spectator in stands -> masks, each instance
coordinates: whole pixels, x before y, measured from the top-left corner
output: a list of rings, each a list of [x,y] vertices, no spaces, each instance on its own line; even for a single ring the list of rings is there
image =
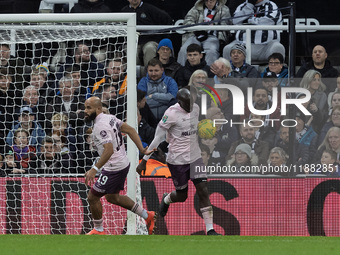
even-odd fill
[[[30,107],[26,106],[22,106],[20,110],[20,114],[18,118],[18,122],[14,122],[14,126],[12,129],[8,134],[6,138],[6,143],[11,146],[13,145],[13,141],[14,133],[18,128],[21,128],[29,131],[29,145],[33,146],[37,148],[37,151],[40,151],[40,146],[42,141],[46,135],[40,124],[35,120],[35,115]]]
[[[256,78],[258,78],[259,74],[255,67],[250,65],[249,64],[245,62],[246,54],[246,50],[243,44],[234,44],[230,49],[231,67],[231,71],[229,74],[230,77],[232,77],[237,80],[238,84],[238,88],[239,87],[244,91],[246,91],[248,87],[255,87],[257,82]],[[251,79],[242,79],[246,77],[247,78],[253,78]]]
[[[4,139],[6,135],[11,128],[14,120],[15,106],[19,106],[17,101],[20,99],[20,96],[12,83],[12,77],[8,72],[8,68],[0,68],[0,154],[4,153],[5,143]]]
[[[308,145],[306,146],[310,147],[314,144],[315,147],[315,143],[314,140],[317,140],[317,134],[314,130],[312,126],[307,126],[306,123],[306,118],[304,114],[299,110],[297,110],[295,119],[297,124],[296,127],[296,140],[301,144]],[[338,107],[338,111],[340,115],[340,107]],[[338,123],[340,127],[340,118],[339,119],[338,117],[339,121]]]
[[[239,144],[244,143],[248,144],[251,148],[252,153],[257,155],[258,159],[258,163],[259,165],[264,164],[266,164],[268,158],[269,152],[269,147],[268,143],[258,139],[256,139],[255,134],[255,129],[247,124],[248,120],[246,118],[244,126],[243,124],[240,125],[239,130],[241,137],[242,138],[238,140],[233,143],[232,142],[231,148],[230,148],[228,153],[227,160],[230,160],[235,151],[236,148]]]
[[[318,140],[317,145],[319,146],[325,138],[326,134],[331,127],[340,127],[340,105],[339,105],[332,108],[329,120],[324,124],[322,128],[318,137]]]
[[[308,70],[314,70],[318,71],[323,78],[330,78],[332,79],[327,79],[326,84],[327,84],[326,89],[326,93],[333,92],[336,88],[336,80],[335,80],[338,76],[339,74],[337,70],[332,66],[331,65],[330,61],[327,59],[328,55],[325,48],[324,47],[320,45],[316,45],[313,49],[312,54],[312,62],[306,63],[302,66],[301,66],[296,75],[297,79],[303,77]]]
[[[331,127],[328,131],[323,141],[319,147],[313,158],[312,157],[313,161],[310,163],[320,163],[322,155],[325,149],[330,150],[336,153],[337,155],[336,162],[340,164],[339,154],[340,156],[340,128],[338,127]]]
[[[329,93],[328,96],[328,102],[329,110],[330,110],[336,105],[340,104],[340,76],[338,76],[337,79],[337,87],[334,91]]]
[[[53,139],[50,137],[46,136],[42,142],[41,148],[41,152],[38,154],[37,161],[37,170],[39,174],[53,174],[56,169],[60,169],[62,167],[61,166],[55,156],[56,156],[55,152]]]
[[[7,146],[4,154],[5,156],[4,160],[3,171],[1,175],[1,177],[10,175],[11,174],[22,174],[26,172],[23,168],[22,170],[19,165],[15,160],[13,148],[9,146]]]
[[[287,153],[282,148],[278,147],[275,147],[271,149],[270,154],[269,152],[268,164],[274,167],[279,167],[280,171],[277,171],[277,175],[278,174],[282,176],[289,176],[289,172],[286,172],[282,170],[284,169],[280,167],[285,166],[289,157]]]
[[[294,143],[295,151],[295,161],[292,163],[298,165],[303,165],[309,163],[309,147],[306,145],[295,140],[295,145]],[[275,147],[279,147],[283,149],[286,153],[288,156],[289,154],[289,127],[280,126],[279,136],[280,138],[276,141]]]
[[[273,102],[273,88],[277,88],[279,83],[279,81],[275,73],[270,71],[264,74],[263,73],[262,84],[263,88],[265,88],[266,89],[268,93],[268,97],[269,101]],[[281,104],[281,95],[280,88],[278,89],[277,100],[277,105],[280,106]]]
[[[70,11],[70,13],[107,13],[111,12],[111,10],[104,2],[104,0],[79,0],[79,2],[74,5]]]
[[[57,79],[60,80],[64,75],[65,70],[69,67],[71,67],[75,64],[80,65],[81,83],[81,87],[80,91],[87,90],[87,97],[90,97],[94,92],[94,88],[95,88],[105,82],[104,75],[104,67],[100,62],[99,64],[95,57],[91,52],[89,47],[86,43],[82,42],[78,42],[75,47],[74,57],[66,56],[66,63],[60,67],[59,71],[56,74]]]
[[[253,90],[253,107],[257,110],[267,110],[272,108],[273,107],[272,103],[269,99],[268,95],[268,91],[265,88],[261,87],[256,88],[258,89]],[[265,116],[264,122],[264,126],[271,125],[273,124],[268,120],[273,119],[279,119],[281,118],[280,107],[281,106],[277,105],[275,110],[272,114],[268,115]],[[245,115],[240,117],[242,121],[245,118],[250,118],[250,114],[251,112],[247,105],[246,104],[245,111]],[[275,129],[278,130],[280,125],[280,122],[275,122],[274,125]]]
[[[82,156],[78,161],[79,165],[77,167],[77,173],[87,171],[92,168],[92,167],[96,160],[99,155],[97,151],[93,148],[92,129],[93,128],[87,128],[85,132],[85,139],[84,148]],[[80,169],[83,167],[85,169]]]
[[[177,84],[174,79],[165,75],[164,73],[164,69],[161,62],[157,59],[151,59],[147,65],[147,69],[148,73],[146,77],[143,77],[138,84],[138,89],[146,92],[147,98],[147,103],[155,117],[159,121],[162,117],[165,111],[168,108],[170,101],[175,100],[178,89]]]
[[[219,49],[220,45],[219,40],[225,41],[228,40],[227,36],[225,31],[218,31],[213,30],[209,31],[195,31],[195,33],[187,33],[183,35],[182,39],[183,43],[178,55],[178,61],[181,65],[185,66],[186,56],[186,50],[189,45],[194,43],[202,46],[203,49],[206,54],[205,58],[208,65],[210,65],[219,58]],[[191,25],[200,23],[205,22],[209,22],[213,20],[222,20],[217,24],[224,25],[231,24],[231,21],[226,19],[231,17],[229,9],[226,5],[226,0],[198,0],[195,4],[193,8],[189,11],[185,17],[183,24],[186,25]],[[211,22],[210,26],[214,24]]]
[[[156,118],[153,114],[150,108],[147,103],[146,92],[139,89],[137,89],[137,107],[142,117],[151,127],[156,128],[158,123],[157,119]]]
[[[316,105],[315,101],[312,97],[308,102],[301,104],[313,115],[311,116],[305,116],[306,118],[306,122],[304,123],[308,126],[312,126],[314,130],[316,133],[320,133],[320,131],[322,128],[328,117],[328,115],[324,115],[321,111]],[[296,97],[297,99],[301,99],[306,97],[306,95],[302,93],[298,93]]]
[[[121,12],[132,12],[137,14],[137,25],[172,25],[173,21],[171,17],[164,11],[148,3],[146,3],[141,0],[128,0],[129,3],[130,4],[122,8]],[[152,34],[153,35],[144,35],[140,36],[138,41],[137,56],[137,64],[147,66],[150,60],[155,57],[157,49],[158,42],[162,39],[161,36]],[[139,57],[142,56],[142,58]]]
[[[59,154],[63,166],[68,166],[61,170],[62,173],[76,173],[75,165],[76,167],[76,161],[78,153],[77,147],[80,142],[77,142],[77,138],[75,137],[74,132],[68,125],[68,117],[64,114],[60,113],[56,113],[52,118],[52,137],[55,143],[55,150],[57,154]]]
[[[30,81],[29,85],[35,86],[38,91],[40,101],[44,104],[45,104],[49,103],[54,96],[56,92],[52,89],[55,87],[50,87],[50,84],[48,80],[48,76],[47,71],[43,68],[36,68],[35,65],[32,69],[30,76]]]
[[[67,67],[65,71],[64,76],[72,79],[73,81],[73,86],[75,90],[75,94],[78,95],[84,95],[86,94],[86,90],[81,91],[81,79],[80,66],[76,64],[73,65],[68,67]]]
[[[207,166],[208,166],[210,158],[210,150],[208,146],[206,145],[201,143],[199,146],[200,146],[201,151],[201,155],[203,162],[204,165]]]
[[[237,130],[235,126],[227,125],[215,124],[216,130],[215,137],[217,138],[217,142],[215,145],[215,150],[220,152],[219,153],[221,158],[225,159],[232,144],[234,142],[238,139],[238,134]],[[207,109],[206,119],[212,119],[210,120],[219,119],[226,119],[221,109],[217,107],[214,106]]]
[[[59,91],[57,95],[53,98],[51,102],[46,108],[46,117],[49,121],[55,113],[62,113],[68,116],[69,124],[74,128],[83,124],[83,122],[79,116],[80,110],[84,110],[84,106],[85,98],[83,97],[79,97],[75,96],[75,88],[73,85],[73,80],[67,77],[62,77],[59,81]],[[50,123],[49,126],[50,128]]]
[[[22,107],[27,106],[31,108],[36,117],[36,119],[43,128],[46,128],[45,121],[46,123],[46,118],[45,114],[46,104],[43,98],[39,98],[39,94],[38,90],[35,86],[31,85],[28,85],[23,91],[22,103]],[[20,109],[21,108],[17,109],[17,114],[19,114]]]
[[[202,88],[205,86],[203,85],[207,83],[208,76],[207,72],[201,69],[197,69],[199,70],[194,71],[191,76],[188,83],[189,86],[194,86],[196,88]],[[201,90],[196,91],[199,93],[200,91]],[[199,103],[198,105],[200,105]]]
[[[118,94],[121,95],[125,94],[125,92],[124,88],[122,88],[123,81],[125,80],[127,74],[126,70],[127,66],[125,62],[122,58],[114,58],[108,62],[105,71],[106,69],[106,74],[109,78],[109,80],[112,84],[116,86],[117,91],[121,93]],[[122,89],[122,91],[121,92],[118,90]]]
[[[23,79],[24,71],[24,61],[18,57],[11,56],[10,52],[10,48],[9,44],[1,43],[0,44],[0,68],[6,68],[9,75],[13,77],[13,81],[14,85],[17,89],[23,89],[23,85],[24,77]]]
[[[155,132],[155,128],[151,127],[142,117],[140,113],[139,109],[137,109],[138,125],[138,133],[140,137],[142,142],[147,146],[151,144],[151,143],[154,138]]]
[[[26,129],[20,128],[18,128],[14,133],[13,140],[14,144],[10,147],[13,151],[14,157],[14,161],[16,165],[17,168],[21,169],[20,173],[37,173],[36,170],[36,148],[33,146],[29,144],[30,139],[29,138],[29,133]]]
[[[261,77],[264,77],[268,72],[275,73],[278,79],[278,86],[281,87],[285,87],[287,84],[288,72],[288,68],[285,64],[284,66],[284,58],[282,54],[280,53],[272,53],[268,58],[268,67],[264,68],[266,69],[261,73]]]
[[[198,70],[199,69],[203,70],[207,72],[209,77],[213,77],[213,74],[209,72],[210,68],[207,64],[205,60],[203,59],[203,55],[201,46],[197,44],[190,44],[187,48],[186,50],[187,54],[187,59],[184,66],[179,69],[175,78],[179,88],[186,87],[189,83],[190,78],[194,71]]]
[[[253,113],[250,114],[251,125],[253,125],[255,130],[255,138],[258,139],[262,140],[268,143],[270,149],[274,147],[274,143],[277,130],[271,125],[265,125],[265,118],[266,116],[261,115],[257,115]]]
[[[157,50],[156,58],[157,58],[162,62],[165,73],[165,75],[175,79],[176,74],[179,69],[181,68],[181,65],[176,61],[173,47],[172,42],[170,39],[166,38],[160,41],[158,45]]]
[[[246,23],[254,25],[280,25],[282,22],[282,15],[278,7],[273,1],[265,0],[248,0],[238,6],[234,13],[232,21],[234,25],[240,25]],[[267,61],[269,56],[274,53],[279,53],[285,56],[285,48],[280,42],[280,32],[277,30],[253,30],[251,33],[251,57],[252,61]],[[237,44],[246,44],[246,30],[240,30],[236,32],[236,40],[224,47],[223,52],[223,57],[229,59],[232,48]]]
[[[224,152],[219,150],[222,148],[216,148],[216,144],[218,143],[218,139],[216,135],[211,138],[201,138],[200,141],[201,144],[207,146],[209,149],[209,156],[208,165],[211,166],[221,166],[224,162],[223,163],[224,159],[222,156]]]
[[[328,110],[327,96],[325,92],[326,88],[325,84],[322,83],[321,78],[321,73],[315,70],[308,70],[304,75],[300,83],[300,87],[304,88],[310,91],[312,99],[316,106],[321,112],[323,116],[327,116]]]
[[[215,74],[214,78],[214,82],[215,84],[224,83],[223,79],[227,78],[229,75],[231,71],[231,66],[229,61],[223,58],[218,58],[217,61],[216,59],[212,65],[211,63],[210,70],[213,74]]]
[[[246,169],[240,168],[243,166],[256,166],[260,163],[258,163],[258,158],[256,154],[252,152],[250,145],[245,143],[240,143],[234,150],[234,152],[230,159],[228,160],[226,164],[231,166],[235,166],[236,170],[237,171],[229,172],[233,174],[237,174],[252,173],[244,170]]]
[[[114,115],[118,118],[122,120],[126,120],[126,113],[127,107],[126,109],[127,98],[125,94],[122,95],[118,97],[117,94],[116,86],[109,82],[110,83],[105,83],[103,87],[103,91],[100,96],[103,105],[107,107],[110,114]]]
[[[340,176],[339,167],[339,163],[337,163],[337,153],[332,150],[329,150],[325,149],[322,154],[320,162],[321,164],[320,168],[316,169],[317,170],[313,173],[316,174],[320,174],[325,175],[328,177],[338,177]],[[306,173],[308,174],[309,173],[309,169],[306,169]]]

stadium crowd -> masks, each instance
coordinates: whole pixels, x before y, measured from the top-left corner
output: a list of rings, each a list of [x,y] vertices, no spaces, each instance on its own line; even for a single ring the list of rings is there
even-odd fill
[[[331,176],[340,176],[337,167],[340,162],[340,75],[327,58],[327,50],[321,45],[316,45],[311,53],[312,61],[302,66],[295,75],[301,79],[292,85],[288,81],[288,68],[285,63],[286,51],[280,40],[280,31],[253,30],[251,46],[252,61],[262,63],[263,70],[246,62],[245,31],[236,31],[235,35],[213,30],[184,34],[177,58],[173,40],[167,34],[154,36],[141,36],[138,47],[137,62],[141,66],[143,77],[138,77],[137,96],[139,134],[144,146],[148,146],[153,139],[157,125],[167,108],[177,103],[176,94],[178,90],[188,85],[197,91],[196,102],[200,107],[204,91],[215,84],[231,84],[240,88],[245,96],[252,87],[253,107],[258,110],[271,109],[274,97],[273,88],[278,88],[278,106],[272,114],[263,116],[253,114],[246,104],[238,107],[245,107],[245,114],[241,116],[233,115],[233,95],[226,89],[216,89],[217,94],[213,93],[214,99],[209,99],[206,115],[201,114],[200,119],[223,119],[247,123],[239,126],[217,125],[214,137],[199,138],[203,161],[208,166],[234,165],[239,170],[241,166],[260,165],[278,166],[287,164],[289,152],[289,129],[280,125],[279,120],[271,126],[271,119],[283,120],[289,117],[281,115],[280,100],[280,88],[291,86],[306,88],[311,94],[311,100],[304,105],[312,115],[308,117],[297,109],[295,119],[297,124],[294,144],[296,155],[293,165],[302,166],[302,174],[311,174],[305,164],[312,164],[319,167],[328,166],[328,171],[322,173]],[[106,112],[126,122],[126,74],[126,56],[123,49],[120,53],[108,55],[101,59],[94,54],[93,45],[88,41],[72,42],[74,50],[65,60],[54,67],[43,61],[54,56],[44,56],[31,65],[28,72],[23,59],[10,55],[10,44],[0,43],[0,177],[15,174],[83,174],[90,169],[99,155],[92,147],[91,124],[84,120],[84,103],[87,98],[97,96],[101,99]],[[242,3],[231,13],[225,0],[198,0],[184,17],[184,25],[222,20],[218,24],[279,25],[282,21],[282,14],[273,0],[248,0]],[[137,13],[137,25],[171,25],[173,18],[163,10],[140,0],[128,0],[129,4],[120,11]],[[167,142],[160,145],[147,172],[151,175],[170,175],[164,169],[166,165]],[[70,12],[107,12],[108,8],[101,0],[80,0]],[[290,98],[304,98],[305,94],[290,94]],[[156,169],[163,169],[158,174]],[[269,9],[274,11],[262,12]]]

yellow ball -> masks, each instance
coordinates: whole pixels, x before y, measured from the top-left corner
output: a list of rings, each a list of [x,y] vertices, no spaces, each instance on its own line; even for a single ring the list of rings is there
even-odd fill
[[[202,119],[198,124],[198,134],[200,138],[205,139],[210,139],[214,137],[216,132],[216,127],[213,126],[213,121],[210,119]]]

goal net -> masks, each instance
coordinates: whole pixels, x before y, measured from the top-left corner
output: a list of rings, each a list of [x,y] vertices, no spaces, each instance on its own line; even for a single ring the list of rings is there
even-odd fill
[[[95,96],[101,97],[105,111],[115,115],[133,127],[137,127],[136,112],[136,41],[135,14],[37,14],[3,15],[0,19],[0,109],[1,113],[0,120],[0,153],[3,160],[0,175],[0,233],[43,234],[84,234],[93,228],[89,206],[86,198],[89,188],[84,183],[84,173],[91,168],[98,156],[91,144],[91,123],[84,121],[84,102],[88,97]],[[111,205],[102,198],[104,226],[108,234],[147,234],[144,221],[120,207]],[[131,166],[124,192],[141,203],[139,181],[134,171],[138,158],[138,151],[130,139],[123,136]]]

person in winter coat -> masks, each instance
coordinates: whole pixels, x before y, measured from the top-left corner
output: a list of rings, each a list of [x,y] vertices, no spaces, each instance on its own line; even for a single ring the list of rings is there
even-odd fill
[[[209,31],[195,31],[195,33],[188,33],[183,35],[182,40],[183,43],[178,55],[178,62],[182,65],[184,65],[186,60],[186,49],[190,44],[195,43],[201,45],[204,50],[206,54],[206,60],[208,65],[210,65],[219,58],[219,49],[220,45],[219,40],[226,41],[227,39],[226,33],[223,31],[218,31],[213,30]],[[226,5],[226,0],[198,0],[195,4],[193,8],[191,8],[185,17],[183,25],[190,25],[204,22],[208,22],[214,20],[224,20],[215,24],[220,25],[226,25],[231,24],[231,21],[227,20],[226,19],[231,17],[229,9]],[[213,25],[212,23],[208,25]]]
[[[155,117],[159,121],[162,117],[165,111],[169,107],[169,103],[176,98],[178,88],[177,84],[174,79],[165,75],[164,73],[164,69],[161,62],[157,59],[151,59],[148,64],[147,69],[148,71],[147,76],[142,78],[138,84],[137,88],[141,90],[146,92],[147,103]]]

